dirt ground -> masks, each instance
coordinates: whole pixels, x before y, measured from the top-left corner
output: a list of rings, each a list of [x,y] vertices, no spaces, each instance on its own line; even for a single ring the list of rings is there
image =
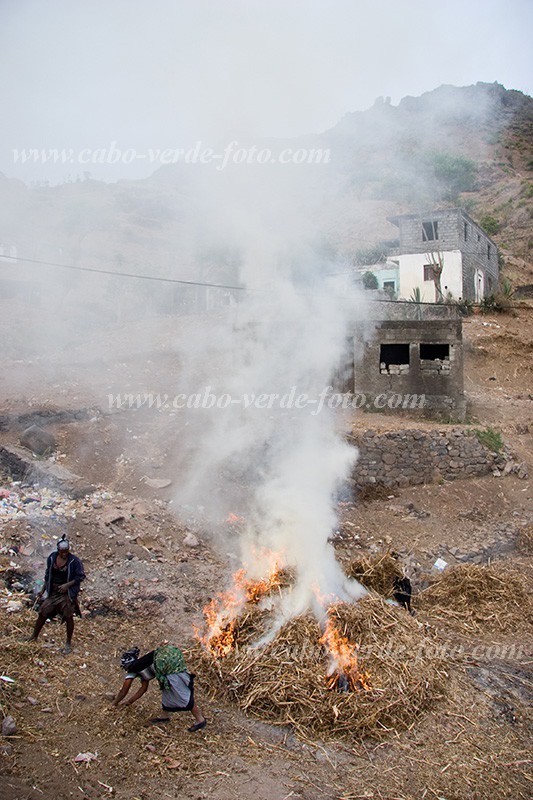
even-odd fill
[[[179,371],[179,358],[160,329],[131,360],[127,327],[117,331],[107,351],[105,331],[100,342],[73,339],[68,352],[33,355],[13,332],[25,309],[13,307],[0,318],[4,346],[0,358],[0,444],[16,444],[20,430],[19,417],[64,411],[79,413],[47,425],[59,442],[57,461],[93,484],[95,492],[74,502],[52,493],[39,503],[23,504],[32,488],[13,487],[23,513],[0,516],[0,569],[7,588],[0,583],[0,673],[16,683],[0,681],[0,710],[15,717],[17,734],[0,738],[0,795],[7,800],[117,797],[126,800],[177,798],[229,800],[329,800],[439,798],[447,800],[532,797],[532,625],[518,609],[514,628],[499,625],[498,614],[479,625],[465,625],[451,614],[439,615],[422,608],[421,597],[438,556],[451,566],[464,563],[516,568],[530,588],[533,575],[524,535],[533,523],[532,483],[515,475],[486,477],[402,489],[339,504],[339,526],[332,539],[341,562],[394,549],[413,581],[418,623],[433,630],[450,652],[446,693],[405,731],[390,730],[384,740],[309,741],[243,712],[213,691],[197,670],[198,700],[209,722],[205,731],[188,734],[189,714],[179,715],[166,727],[147,724],[158,710],[159,692],[154,685],[140,702],[124,710],[111,709],[109,695],[120,687],[119,653],[136,643],[147,651],[167,639],[189,649],[193,644],[193,625],[201,623],[203,605],[229,578],[228,558],[203,531],[201,510],[175,508],[172,489],[179,477],[172,454],[179,439],[178,421],[172,438],[154,410],[107,412],[107,394],[157,386],[159,391],[176,391],[170,376]],[[474,316],[464,324],[468,426],[490,426],[502,433],[506,445],[533,470],[533,311],[523,310],[516,315]],[[62,532],[67,532],[88,573],[82,597],[83,618],[76,622],[73,654],[62,654],[64,630],[57,620],[46,625],[39,643],[25,643],[36,616],[28,607],[9,613],[7,603],[24,597],[11,583],[26,572],[41,576],[46,556]],[[392,430],[403,427],[445,427],[445,424],[374,414],[354,417],[353,429]],[[85,765],[74,760],[79,753],[92,753],[96,758]],[[172,479],[170,486],[158,489],[149,484],[155,479]],[[187,546],[185,538],[190,531],[200,540],[198,546]],[[0,487],[8,485],[7,476],[0,476]]]

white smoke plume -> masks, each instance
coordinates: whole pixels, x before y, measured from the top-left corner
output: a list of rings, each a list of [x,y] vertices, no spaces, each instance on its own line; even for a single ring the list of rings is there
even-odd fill
[[[226,212],[226,236],[240,243],[241,261],[239,283],[247,288],[235,306],[212,318],[187,338],[181,379],[203,396],[210,393],[212,408],[190,410],[187,430],[181,429],[188,445],[187,463],[179,477],[181,485],[175,499],[179,503],[201,505],[226,548],[233,546],[251,578],[263,578],[272,566],[272,552],[297,573],[296,582],[284,605],[283,615],[294,615],[313,607],[318,614],[327,600],[357,598],[366,592],[357,582],[346,580],[328,540],[337,525],[335,495],[353,467],[358,452],[343,439],[343,414],[329,407],[324,395],[346,351],[346,342],[355,322],[364,321],[364,302],[359,293],[342,293],[327,275],[339,271],[339,264],[328,263],[302,217],[297,190],[284,202],[267,200],[263,184],[246,188],[247,207],[238,193],[223,194],[219,199]],[[223,520],[230,511],[244,520],[237,541],[226,540]],[[228,395],[234,401],[223,409],[214,406],[214,400]],[[298,408],[295,401],[303,396],[309,399]]]

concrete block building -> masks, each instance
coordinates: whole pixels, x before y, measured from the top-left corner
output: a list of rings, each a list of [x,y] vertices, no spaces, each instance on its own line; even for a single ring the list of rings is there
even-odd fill
[[[377,325],[372,340],[365,342],[359,362],[355,364],[354,379],[356,391],[360,391],[373,400],[379,396],[384,407],[386,398],[403,398],[399,406],[388,406],[399,409],[416,409],[429,414],[444,412],[458,420],[464,419],[465,407],[463,368],[462,324],[460,319],[409,320],[385,320]],[[411,399],[415,396],[422,399],[416,402]],[[355,339],[359,336],[356,330]]]
[[[352,393],[365,398],[367,409],[415,412],[430,416],[441,415],[460,421],[464,419],[466,407],[464,391],[462,325],[462,319],[452,306],[432,306],[425,308],[423,318],[412,317],[415,305],[390,302],[399,311],[395,319],[374,319],[372,337],[368,337],[368,324],[355,324],[339,368],[334,378],[335,391]],[[441,309],[449,309],[449,314],[441,317],[437,312]]]
[[[479,302],[497,290],[499,283],[498,249],[495,243],[471,217],[461,208],[434,210],[427,213],[407,214],[388,218],[399,230],[399,246],[392,258],[398,265],[400,298],[409,299],[416,288],[420,289],[423,302],[434,302],[436,298],[432,274],[432,261],[440,256],[444,265],[441,277],[441,288],[445,297],[449,291],[455,300],[469,300]]]

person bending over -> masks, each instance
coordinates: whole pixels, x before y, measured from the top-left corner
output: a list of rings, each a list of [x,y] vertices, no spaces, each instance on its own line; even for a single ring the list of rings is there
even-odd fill
[[[133,648],[125,652],[121,658],[121,665],[127,673],[121,688],[115,697],[112,704],[114,707],[131,705],[145,694],[152,679],[156,678],[162,693],[162,714],[158,717],[151,719],[151,724],[169,723],[171,713],[181,711],[191,711],[196,722],[187,729],[192,733],[204,728],[207,722],[194,697],[194,675],[187,671],[182,653],[176,646],[164,645],[140,657],[138,648]],[[141,682],[140,687],[126,700],[133,683],[137,677]]]

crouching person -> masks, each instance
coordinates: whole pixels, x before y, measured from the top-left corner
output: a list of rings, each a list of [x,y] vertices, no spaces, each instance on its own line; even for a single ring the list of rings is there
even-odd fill
[[[162,714],[150,720],[153,725],[170,722],[170,713],[190,710],[196,722],[187,729],[193,732],[203,729],[207,723],[205,717],[195,701],[194,694],[194,675],[187,671],[183,655],[179,649],[171,645],[165,645],[139,658],[139,648],[133,648],[122,655],[120,664],[127,672],[123,685],[113,701],[114,706],[129,706],[145,694],[152,679],[156,678],[162,693]],[[136,677],[141,680],[141,685],[133,695],[125,700]]]

